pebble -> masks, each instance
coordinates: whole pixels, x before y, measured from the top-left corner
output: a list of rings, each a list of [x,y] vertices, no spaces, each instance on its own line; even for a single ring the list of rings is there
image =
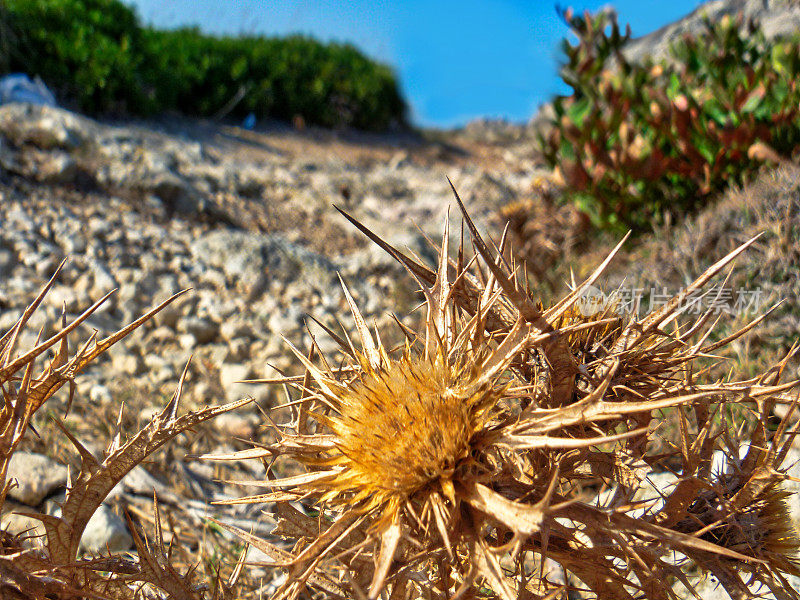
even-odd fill
[[[94,554],[122,552],[133,547],[133,540],[123,519],[103,503],[95,512],[87,524],[80,542],[80,548],[84,551]]]
[[[233,412],[229,412],[221,415],[214,420],[214,426],[216,430],[226,433],[230,436],[245,439],[251,438],[262,421],[256,414],[240,414]]]
[[[190,333],[178,334],[178,342],[181,347],[186,350],[191,350],[195,348],[198,343],[197,337]]]
[[[35,512],[31,507],[11,501],[6,500],[3,505],[3,511],[0,517],[0,527],[12,535],[19,535],[23,534],[31,541],[38,538],[38,542],[46,533],[43,522],[24,513],[31,513]]]
[[[223,339],[229,341],[235,338],[248,338],[253,339],[256,337],[252,322],[247,321],[247,320],[234,318],[224,321],[220,326],[220,333]]]
[[[60,310],[63,307],[69,313],[77,313],[79,309],[88,306],[85,302],[88,298],[83,298],[73,286],[61,285],[54,285],[46,297],[47,304],[55,307]]]
[[[139,414],[139,420],[144,424],[148,423],[154,418],[162,412],[163,408],[161,407],[148,407],[141,410]]]
[[[91,401],[103,405],[108,405],[113,403],[113,395],[111,391],[107,386],[98,384],[91,387],[89,394]]]
[[[141,373],[145,367],[143,360],[138,355],[131,353],[124,352],[112,355],[112,359],[111,362],[113,371],[118,374],[133,376]]]
[[[252,398],[260,404],[269,401],[273,392],[268,385],[243,383],[240,381],[255,378],[255,374],[253,370],[250,366],[243,364],[229,364],[225,363],[220,366],[220,381],[225,394],[225,398],[226,402],[233,402],[245,398]]]
[[[190,334],[193,336],[198,344],[206,344],[215,341],[219,332],[219,325],[210,319],[193,316],[183,316],[177,322],[176,327],[177,331]]]
[[[10,489],[8,496],[12,499],[31,507],[39,506],[45,498],[66,485],[67,473],[67,467],[46,456],[34,453],[17,451],[12,456],[9,462],[7,478],[16,480],[16,485]]]
[[[225,363],[220,366],[220,381],[224,389],[227,389],[244,380],[248,379],[253,374],[249,366],[244,364],[231,364]]]
[[[296,332],[302,327],[304,312],[296,303],[287,307],[285,311],[275,312],[270,316],[268,325],[270,330],[275,334],[287,337]]]

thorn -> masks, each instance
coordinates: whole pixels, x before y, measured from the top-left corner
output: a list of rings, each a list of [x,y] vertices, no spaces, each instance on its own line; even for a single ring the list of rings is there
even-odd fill
[[[121,444],[122,421],[124,408],[124,400],[120,405],[118,416],[116,422],[114,435],[106,451],[106,456],[113,454],[116,450],[120,448]]]
[[[51,416],[51,421],[60,429],[73,445],[79,453],[84,464],[89,465],[90,469],[93,470],[99,467],[100,465],[96,458],[79,440],[71,434],[64,424]]]
[[[69,392],[67,404],[65,411],[64,418],[67,417],[71,408],[77,388],[75,381],[71,378],[69,378]]]
[[[185,366],[176,389],[169,403],[165,407],[158,417],[163,420],[166,416],[167,423],[176,420],[179,403],[182,394],[183,388],[193,356],[191,354]]]

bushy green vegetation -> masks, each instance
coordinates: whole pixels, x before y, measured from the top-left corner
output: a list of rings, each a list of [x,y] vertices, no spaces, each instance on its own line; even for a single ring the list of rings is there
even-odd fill
[[[578,38],[577,44],[563,43],[566,60],[561,76],[573,90],[572,95],[555,99],[555,125],[540,143],[549,165],[559,170],[567,186],[567,196],[603,228],[646,230],[669,214],[682,214],[703,207],[710,195],[744,179],[758,168],[766,157],[789,153],[800,144],[800,38],[770,41],[752,24],[742,32],[740,20],[726,18],[715,24],[707,20],[698,35],[683,37],[672,45],[669,58],[656,64],[651,59],[640,64],[628,61],[621,51],[631,32],[621,33],[615,17],[607,13],[576,15],[566,10],[563,16]]]
[[[196,29],[163,31],[141,26],[134,11],[117,0],[6,0],[2,26],[15,43],[0,47],[0,69],[40,75],[61,99],[88,113],[121,113],[147,115],[168,111],[209,117],[230,108],[233,115],[241,116],[253,112],[259,117],[286,119],[300,116],[308,123],[330,126],[350,126],[363,129],[383,129],[394,123],[404,124],[405,105],[391,69],[371,61],[352,46],[333,43],[325,44],[300,36],[284,38],[206,36]]]

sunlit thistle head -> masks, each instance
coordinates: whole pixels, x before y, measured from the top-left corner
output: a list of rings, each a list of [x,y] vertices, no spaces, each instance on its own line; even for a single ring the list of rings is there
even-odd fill
[[[364,511],[378,508],[382,514],[381,520],[395,518],[397,510],[409,499],[414,504],[425,504],[424,494],[441,492],[448,498],[454,498],[453,480],[459,468],[465,468],[471,452],[471,441],[485,426],[491,417],[491,408],[495,400],[491,386],[485,385],[477,389],[471,384],[475,373],[474,365],[455,366],[446,363],[441,353],[432,358],[407,354],[378,368],[370,368],[355,381],[341,388],[333,403],[338,413],[323,419],[336,436],[336,449],[325,462],[342,469],[332,481],[326,482],[327,500],[346,499],[349,504],[363,502]]]

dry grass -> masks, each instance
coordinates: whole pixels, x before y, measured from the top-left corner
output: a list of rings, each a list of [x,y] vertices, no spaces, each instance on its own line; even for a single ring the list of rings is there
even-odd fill
[[[661,286],[673,291],[685,287],[697,273],[708,267],[721,253],[725,253],[758,234],[763,234],[737,262],[724,286],[729,290],[760,290],[760,310],[734,315],[721,323],[715,335],[724,336],[757,313],[781,303],[760,326],[720,351],[729,361],[727,366],[743,376],[750,376],[763,371],[786,354],[797,340],[800,329],[800,205],[800,166],[785,163],[782,167],[765,171],[755,182],[728,192],[716,203],[697,216],[684,223],[665,228],[642,242],[630,252],[622,254],[603,288],[611,291],[621,284],[648,289]],[[793,372],[800,364],[796,357],[788,365]]]
[[[502,207],[499,217],[507,225],[511,244],[518,259],[523,262],[538,287],[539,297],[544,301],[556,299],[569,275],[568,266],[581,261],[581,253],[585,251],[591,236],[589,218],[572,205],[559,202],[558,197],[561,193],[555,183],[546,177],[537,177],[527,197]]]

